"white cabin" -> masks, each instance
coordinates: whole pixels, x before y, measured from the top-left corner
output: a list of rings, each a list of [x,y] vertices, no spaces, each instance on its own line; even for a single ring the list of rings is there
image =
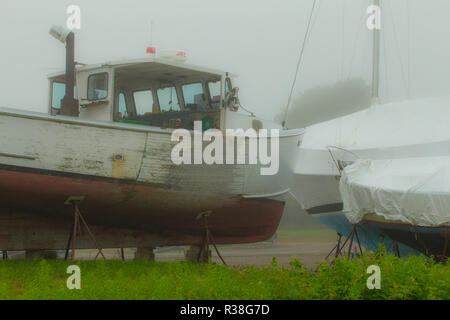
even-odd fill
[[[153,57],[145,59],[115,62],[90,66],[77,64],[74,98],[78,99],[79,111],[79,118],[107,122],[116,122],[164,128],[183,128],[192,130],[194,126],[194,121],[202,121],[204,131],[211,128],[222,129],[235,127],[252,128],[258,129],[274,127],[274,124],[266,124],[252,116],[244,115],[236,112],[239,108],[237,96],[238,89],[232,86],[231,75],[226,72],[194,66],[162,58]],[[60,115],[61,101],[65,95],[65,73],[61,73],[49,76],[50,86],[49,113],[53,115]]]

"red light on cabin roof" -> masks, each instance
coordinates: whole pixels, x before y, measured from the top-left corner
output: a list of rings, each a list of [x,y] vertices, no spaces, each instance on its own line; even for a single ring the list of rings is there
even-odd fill
[[[156,48],[154,47],[149,47],[146,49],[146,53],[149,54],[154,54],[152,55],[156,54]]]

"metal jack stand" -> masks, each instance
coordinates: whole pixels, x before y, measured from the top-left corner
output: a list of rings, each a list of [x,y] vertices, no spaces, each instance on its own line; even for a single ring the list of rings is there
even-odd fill
[[[399,258],[401,257],[400,254],[400,252],[398,246],[398,241],[396,240],[392,240],[392,241],[387,248],[386,251],[389,252],[391,248],[395,256]]]
[[[88,225],[84,219],[79,209],[79,205],[84,199],[84,197],[71,197],[64,203],[67,205],[72,205],[74,209],[74,219],[73,230],[70,235],[69,238],[65,255],[65,260],[67,260],[70,246],[72,243],[72,255],[71,257],[72,261],[75,261],[76,242],[77,236],[82,234],[82,227],[84,226],[90,237],[94,243],[98,250],[98,252],[95,258],[96,260],[99,254],[106,260],[101,248],[98,244],[95,238]]]
[[[400,257],[400,252],[398,247],[398,243],[397,240],[394,240],[393,243],[393,250],[396,257],[400,258],[401,256]]]
[[[348,258],[350,259],[351,254],[351,250],[353,245],[354,236],[356,235],[356,237],[360,253],[362,256],[362,250],[359,238],[357,231],[357,225],[354,225],[353,229],[350,236],[350,243],[348,251]]]
[[[350,241],[348,249],[348,257],[350,258],[351,251],[353,246],[353,241],[356,234],[356,237],[360,253],[362,256],[362,250],[358,234],[356,229],[357,225],[354,225],[352,231],[347,239],[342,243],[342,239],[343,235],[337,232],[338,236],[338,241],[337,243],[326,257],[325,259],[328,259],[334,252],[334,259],[339,258],[337,257],[343,256],[343,252],[344,248],[348,241]]]
[[[204,223],[205,233],[199,253],[197,259],[199,263],[204,252],[208,253],[209,247],[211,243],[214,247],[217,254],[225,266],[227,265],[223,258],[222,257],[215,243],[207,222],[207,218],[212,215],[212,211],[201,212],[197,217],[197,221],[198,220],[202,219]]]
[[[450,234],[446,233],[442,233],[440,234],[445,240],[442,255],[438,257],[441,262],[446,263],[447,258],[450,258],[447,255],[448,246],[450,238]]]
[[[328,257],[332,254],[335,253],[334,256],[335,259],[339,257],[341,254],[342,249],[345,245],[348,239],[347,239],[341,247],[342,233],[341,235],[338,231],[337,236],[338,234],[338,241],[337,243],[326,257],[325,260],[329,258]]]

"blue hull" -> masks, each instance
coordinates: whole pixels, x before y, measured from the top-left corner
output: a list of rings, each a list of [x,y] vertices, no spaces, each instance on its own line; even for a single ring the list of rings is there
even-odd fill
[[[387,248],[389,253],[394,253],[393,244],[393,240],[397,240],[398,250],[401,257],[423,254],[427,256],[438,256],[442,255],[445,243],[445,235],[449,235],[450,231],[448,227],[416,227],[406,224],[402,224],[372,221],[364,221],[357,225],[357,231],[361,245],[372,251],[376,251],[381,243]],[[321,223],[335,230],[344,236],[349,237],[354,227],[341,212],[333,214],[319,215],[315,217]]]

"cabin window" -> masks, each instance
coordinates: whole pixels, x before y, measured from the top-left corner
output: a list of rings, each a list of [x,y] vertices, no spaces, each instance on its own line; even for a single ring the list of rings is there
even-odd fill
[[[89,76],[88,81],[88,100],[99,100],[106,99],[108,96],[108,74],[106,73],[101,73],[97,74],[93,74]]]
[[[60,109],[61,107],[61,101],[65,96],[66,90],[66,86],[64,83],[54,82],[53,81],[52,94],[52,108],[56,109]]]
[[[226,93],[230,92],[233,88],[232,85],[231,80],[230,78],[226,78]]]
[[[143,115],[154,112],[153,111],[154,105],[154,101],[153,94],[152,90],[144,90],[142,91],[137,91],[133,93],[134,101],[137,115]]]
[[[161,112],[180,111],[181,111],[181,109],[175,87],[170,87],[166,88],[160,89],[157,92]]]
[[[127,118],[128,116],[127,106],[125,94],[124,93],[120,93],[119,95],[118,108],[118,118],[121,119]]]
[[[55,109],[60,109],[61,107],[62,100],[63,100],[66,94],[66,84],[61,82],[53,82],[52,85],[52,108]],[[77,91],[75,86],[74,89],[74,99],[77,99]]]
[[[208,85],[210,96],[213,109],[214,108],[218,108],[220,107],[221,95],[221,82],[219,81],[215,81],[217,82],[209,82]]]
[[[207,101],[206,101],[202,83],[195,83],[191,84],[182,86],[182,88],[185,104],[188,109],[192,111],[199,111],[207,109]]]

